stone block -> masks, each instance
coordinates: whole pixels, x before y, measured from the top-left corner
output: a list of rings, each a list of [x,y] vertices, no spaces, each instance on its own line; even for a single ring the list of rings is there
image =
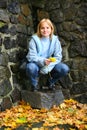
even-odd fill
[[[6,8],[7,6],[7,0],[0,0],[0,8]]]
[[[3,100],[1,104],[0,103],[1,109],[2,111],[6,111],[4,110],[9,109],[12,107],[12,103],[10,97],[6,97],[4,98],[3,99]]]
[[[60,88],[59,90],[53,91],[48,91],[48,90],[45,92],[41,92],[37,91],[39,92],[34,92],[23,90],[21,94],[22,96],[22,98],[23,100],[31,105],[31,107],[36,108],[40,108],[38,109],[43,108],[49,109],[54,105],[58,105],[63,102],[64,98],[63,94]]]

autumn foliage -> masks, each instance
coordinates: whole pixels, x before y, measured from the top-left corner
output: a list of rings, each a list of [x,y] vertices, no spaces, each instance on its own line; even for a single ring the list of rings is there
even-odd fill
[[[49,127],[53,127],[53,128],[53,130],[59,130],[61,129],[57,126],[60,125],[69,124],[69,125],[74,127],[68,129],[71,130],[77,130],[75,129],[82,130],[86,130],[87,128],[87,104],[82,104],[77,102],[77,101],[71,99],[69,100],[64,100],[64,102],[58,106],[54,106],[49,110],[43,108],[41,109],[35,109],[31,108],[31,106],[23,101],[19,102],[20,103],[16,106],[14,106],[10,109],[8,109],[5,111],[0,113],[0,128],[4,127],[5,129],[3,130],[13,130],[21,125],[22,125],[26,124],[28,128],[31,128],[32,126],[32,124],[42,122],[42,126],[39,128],[32,128],[32,130],[48,130]],[[64,130],[63,128],[60,130]],[[28,130],[27,127],[26,130]],[[56,126],[54,127],[52,126]]]

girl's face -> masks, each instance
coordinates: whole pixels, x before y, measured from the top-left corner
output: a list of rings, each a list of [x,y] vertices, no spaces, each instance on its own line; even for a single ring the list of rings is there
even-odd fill
[[[43,22],[41,25],[40,30],[41,35],[44,37],[49,37],[51,33],[51,28],[48,24],[47,22]]]

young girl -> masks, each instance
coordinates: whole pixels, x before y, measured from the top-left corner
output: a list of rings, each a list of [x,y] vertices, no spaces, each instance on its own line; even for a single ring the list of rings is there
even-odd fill
[[[38,25],[36,34],[32,35],[31,39],[29,43],[29,49],[28,53],[26,57],[28,61],[26,71],[28,75],[31,82],[32,87],[32,91],[38,91],[38,83],[39,75],[40,73],[44,74],[48,74],[50,71],[50,73],[52,77],[51,80],[49,77],[48,82],[48,89],[53,90],[54,90],[54,84],[62,77],[66,75],[69,71],[69,67],[65,64],[61,62],[62,58],[62,50],[60,42],[57,36],[53,34],[54,32],[54,28],[52,22],[48,19],[42,19]]]

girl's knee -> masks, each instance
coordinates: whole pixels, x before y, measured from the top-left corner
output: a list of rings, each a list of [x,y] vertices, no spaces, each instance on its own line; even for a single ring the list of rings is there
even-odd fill
[[[32,70],[34,68],[31,66],[34,66],[30,63],[28,63],[26,69],[28,70]]]
[[[28,62],[27,67],[28,70],[33,72],[34,71],[38,71],[38,66],[34,63],[29,63]]]
[[[62,68],[65,73],[68,73],[70,69],[69,69],[68,65],[64,64],[63,64]]]

